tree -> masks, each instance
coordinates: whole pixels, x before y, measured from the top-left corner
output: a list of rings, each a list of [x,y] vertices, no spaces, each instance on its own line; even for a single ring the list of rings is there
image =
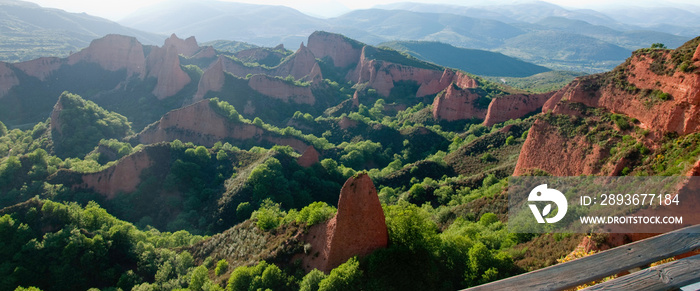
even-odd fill
[[[201,265],[194,269],[189,284],[189,289],[192,290],[196,291],[203,290],[204,283],[205,284],[208,280],[208,271],[206,267],[202,265]]]
[[[225,273],[228,269],[229,264],[228,263],[226,259],[222,259],[217,262],[215,270],[215,275],[218,276],[219,276]]]
[[[304,276],[302,280],[299,285],[301,291],[315,291],[319,290],[319,286],[320,282],[328,276],[326,274],[316,269],[314,269]]]
[[[361,281],[362,271],[359,267],[359,263],[356,257],[354,257],[332,270],[329,276],[322,280],[319,284],[319,291],[348,291],[361,289],[359,285]]]
[[[668,48],[664,45],[666,44],[660,43],[653,43],[651,46],[652,49],[665,49]]]

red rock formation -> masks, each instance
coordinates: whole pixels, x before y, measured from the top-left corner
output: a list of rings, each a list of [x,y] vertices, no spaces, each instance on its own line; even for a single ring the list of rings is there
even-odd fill
[[[224,57],[220,56],[216,62],[209,68],[204,72],[198,84],[198,89],[194,97],[194,101],[198,101],[202,100],[205,95],[210,91],[215,92],[221,91],[225,81],[225,75],[223,67]]]
[[[240,140],[254,139],[259,143],[265,142],[282,145],[288,145],[300,152],[306,149],[309,145],[302,141],[295,138],[285,137],[270,133],[263,129],[251,124],[233,122],[218,114],[211,108],[208,99],[167,113],[160,120],[137,135],[137,140],[143,144],[150,144],[178,139],[184,142],[192,142],[199,145],[212,146],[218,141],[229,139]]]
[[[62,135],[62,126],[61,122],[60,113],[63,109],[62,102],[61,94],[61,96],[59,96],[59,100],[57,102],[54,106],[50,116],[50,128],[52,133],[55,132],[60,135]]]
[[[150,53],[147,59],[148,76],[157,78],[157,83],[152,92],[157,98],[161,100],[174,95],[185,87],[192,79],[184,72],[180,66],[179,52],[177,47],[173,45],[169,45],[162,48],[154,47]]]
[[[579,78],[555,93],[543,106],[543,111],[555,114],[577,115],[567,103],[578,102],[590,107],[604,108],[614,113],[620,113],[639,120],[639,126],[650,130],[653,137],[668,132],[687,134],[700,131],[700,76],[697,71],[685,72],[671,67],[674,63],[671,59],[672,51],[658,50],[653,52],[637,52],[626,62],[612,72]],[[514,175],[524,174],[529,169],[542,169],[556,176],[581,175],[593,174],[616,175],[626,164],[627,160],[612,161],[607,165],[595,165],[606,156],[597,145],[588,143],[583,136],[571,138],[563,137],[556,133],[557,128],[542,121],[537,121],[530,130],[522,149]],[[645,93],[657,90],[671,94],[670,100],[663,100]],[[668,73],[657,74],[659,63]],[[655,139],[650,139],[650,148],[654,148]],[[700,55],[696,47],[695,51],[693,59]],[[694,59],[694,66],[700,66],[700,61]],[[654,56],[665,59],[661,59],[653,60]],[[687,49],[690,44],[682,46]]]
[[[141,77],[145,76],[146,69],[145,64],[145,57],[143,47],[135,38],[119,35],[111,34],[99,39],[93,40],[88,48],[82,50],[68,57],[68,64],[73,65],[82,61],[87,62],[96,63],[106,70],[115,71],[122,69],[126,69],[128,76],[136,75]]]
[[[517,176],[525,174],[528,170],[537,169],[543,170],[555,176],[571,176],[605,174],[610,173],[601,173],[601,167],[596,162],[608,157],[608,152],[604,150],[596,144],[591,144],[584,135],[571,138],[561,135],[556,127],[542,120],[537,120],[530,129],[526,140],[524,143],[513,175]]]
[[[0,61],[0,99],[13,87],[19,84],[19,80],[9,64]]]
[[[454,83],[461,88],[474,88],[478,86],[476,80],[461,72],[457,72],[447,69],[442,71],[433,69],[420,68],[397,64],[381,60],[369,59],[367,50],[372,48],[365,46],[362,50],[359,62],[354,70],[350,71],[346,77],[347,80],[358,83],[366,83],[368,87],[376,90],[381,96],[388,96],[394,86],[394,82],[401,81],[415,81],[419,86],[415,97],[422,97],[440,92],[449,86],[449,84]]]
[[[327,57],[333,60],[334,66],[340,68],[346,68],[359,62],[363,45],[348,39],[342,35],[319,31],[317,31],[310,35],[307,42],[309,50],[311,51],[316,58],[322,59]]]
[[[147,151],[143,150],[120,159],[115,165],[99,172],[86,174],[82,175],[82,183],[73,185],[72,188],[92,189],[96,192],[105,196],[108,200],[113,198],[121,192],[126,193],[130,193],[135,191],[141,182],[140,177],[142,172],[153,164]]]
[[[191,57],[195,55],[200,49],[194,36],[192,36],[184,40],[179,38],[175,34],[171,34],[170,38],[166,39],[163,47],[166,48],[171,46],[175,47],[178,53],[183,55],[186,57]]]
[[[290,75],[297,80],[313,81],[322,79],[320,68],[317,64],[316,59],[312,53],[302,44],[298,50],[283,62],[277,66],[269,69],[264,67],[256,66],[247,66],[239,61],[235,61],[229,58],[223,58],[222,60],[224,71],[239,77],[243,78],[250,74],[262,74],[270,76],[276,76],[285,78]]]
[[[276,98],[288,103],[308,104],[311,105],[315,104],[315,98],[309,86],[297,86],[289,83],[283,80],[265,75],[254,75],[249,80],[248,85],[254,90],[264,95]]]
[[[319,162],[319,154],[317,150],[312,146],[309,146],[297,160],[297,162],[300,166],[305,167],[309,167]]]
[[[370,178],[365,172],[348,179],[341,190],[338,205],[338,211],[335,217],[327,222],[313,226],[304,239],[311,244],[311,252],[303,258],[302,265],[306,270],[317,269],[328,272],[354,256],[365,256],[377,249],[386,247],[388,243],[388,234],[383,210],[379,201],[376,190]]]
[[[432,111],[434,119],[439,119],[451,121],[475,118],[482,119],[486,116],[487,110],[478,108],[474,104],[477,99],[481,97],[480,95],[470,92],[469,89],[462,89],[455,85],[447,87],[444,92],[437,96],[434,100],[432,106]]]
[[[347,117],[348,116],[344,116],[338,121],[338,126],[339,124],[340,128],[344,130],[352,127],[356,127],[358,124],[358,122]]]
[[[279,67],[276,73],[277,76],[286,76],[291,75],[297,80],[306,78],[307,80],[322,79],[320,68],[317,63],[314,54],[301,42],[300,48],[297,50],[289,61]],[[310,74],[314,72],[314,76]]]
[[[37,59],[19,63],[14,64],[16,68],[21,70],[28,75],[35,77],[42,81],[45,81],[47,77],[51,75],[55,71],[59,69],[64,62],[62,59],[54,57],[43,57]]]
[[[544,94],[525,95],[521,94],[509,95],[493,99],[488,108],[486,116],[483,123],[485,126],[489,126],[509,120],[520,118],[541,108],[545,103],[554,93],[546,93]]]
[[[671,100],[665,101],[655,100],[655,96],[641,97],[642,93],[633,93],[617,88],[611,84],[592,91],[588,88],[594,87],[604,78],[612,79],[612,74],[581,78],[556,93],[551,100],[545,104],[542,111],[551,110],[557,112],[559,100],[566,100],[579,102],[591,107],[601,107],[616,113],[621,113],[639,120],[643,128],[666,132],[676,132],[680,134],[685,134],[700,131],[700,75],[692,72],[688,73],[677,71],[671,75],[656,75],[650,68],[653,62],[651,56],[645,53],[636,53],[621,69],[626,70],[625,77],[630,84],[642,90],[660,90],[671,95]],[[659,51],[660,57],[670,59],[670,52]],[[695,65],[700,67],[700,62],[695,61]]]

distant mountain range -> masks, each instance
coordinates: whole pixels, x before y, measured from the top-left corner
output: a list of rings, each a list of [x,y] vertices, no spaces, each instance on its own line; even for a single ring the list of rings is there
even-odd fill
[[[456,47],[494,51],[551,69],[596,72],[609,70],[623,61],[636,49],[649,46],[653,43],[662,43],[671,48],[675,48],[700,32],[700,16],[692,10],[684,11],[672,7],[654,10],[633,7],[628,11],[639,11],[640,15],[648,15],[646,24],[636,13],[616,11],[572,10],[544,2],[533,2],[509,5],[470,7],[449,5],[402,3],[380,6],[376,9],[356,10],[337,17],[326,19],[313,17],[288,7],[216,1],[170,0],[140,10],[120,21],[121,26],[109,21],[81,14],[72,14],[53,9],[44,9],[19,1],[4,0],[2,14],[7,16],[2,24],[7,32],[2,48],[6,55],[0,55],[0,60],[11,61],[24,60],[40,55],[61,55],[55,51],[73,51],[86,46],[90,40],[108,33],[118,33],[137,37],[145,44],[156,43],[153,34],[168,35],[175,33],[183,37],[196,36],[199,41],[233,40],[271,48],[281,43],[290,48],[297,47],[309,34],[319,30],[339,33],[372,45],[393,41],[426,41],[446,43]],[[25,19],[42,19],[43,27],[37,30]],[[57,35],[66,40],[56,42],[46,40]],[[88,25],[82,18],[95,22],[99,20],[101,25]],[[26,51],[25,46],[37,52]],[[62,17],[46,17],[58,14]]]
[[[34,59],[39,57],[54,56],[66,57],[71,51],[75,52],[88,46],[92,40],[102,37],[108,34],[122,34],[136,37],[145,44],[160,44],[165,36],[125,27],[115,22],[81,13],[70,13],[63,10],[44,8],[31,2],[7,0],[0,0],[0,60],[13,62]]]
[[[419,59],[427,61],[444,66],[458,69],[478,75],[485,76],[518,77],[526,77],[545,72],[551,71],[550,69],[530,63],[498,53],[483,50],[467,49],[455,47],[451,45],[439,42],[411,41],[393,41],[380,44],[380,46],[388,47],[411,55]]]

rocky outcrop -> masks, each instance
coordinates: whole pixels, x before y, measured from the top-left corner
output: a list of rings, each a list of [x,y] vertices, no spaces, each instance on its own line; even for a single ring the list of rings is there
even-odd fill
[[[665,62],[655,61],[651,53],[637,53],[627,62],[619,67],[612,73],[581,78],[556,93],[551,100],[546,103],[542,110],[552,110],[557,113],[559,100],[568,100],[572,102],[579,102],[591,107],[605,108],[612,112],[621,113],[639,120],[643,128],[664,132],[673,132],[684,134],[700,131],[700,75],[693,72],[685,72],[677,70],[670,74],[657,74],[652,67],[662,63],[666,64],[671,63],[671,52],[665,51],[656,51],[656,58],[666,58]],[[614,85],[624,80],[629,84],[627,88],[637,88],[634,90],[622,89]],[[654,90],[669,94],[667,100],[662,100],[655,96]],[[700,66],[700,61],[695,61],[694,66]],[[664,67],[669,71],[673,68]],[[618,76],[613,75],[618,72]]]
[[[245,123],[233,122],[215,112],[211,107],[208,99],[167,113],[157,122],[149,126],[135,137],[138,142],[144,144],[151,144],[178,139],[184,142],[191,142],[209,147],[213,146],[216,142],[224,140],[235,140],[240,141],[253,140],[260,144],[268,143],[269,144],[288,145],[299,152],[303,152],[309,145],[299,139],[277,135],[254,125]]]
[[[191,57],[195,55],[200,49],[194,36],[192,36],[184,40],[179,38],[173,33],[168,39],[166,39],[163,47],[166,48],[171,46],[175,47],[176,51],[186,57]]]
[[[191,82],[191,78],[182,69],[180,65],[179,52],[178,48],[174,45],[167,45],[168,41],[166,41],[166,46],[160,48],[154,47],[149,55],[147,60],[148,76],[157,78],[157,83],[152,92],[157,98],[161,100],[174,95]]]
[[[609,150],[603,149],[597,144],[593,144],[587,140],[585,136],[576,136],[572,138],[562,135],[557,127],[543,120],[536,120],[530,129],[519,156],[513,176],[519,176],[525,174],[533,170],[543,170],[554,176],[571,176],[586,175],[609,174],[601,172],[602,167],[597,162],[605,159],[609,154]]]
[[[386,247],[388,243],[388,234],[384,214],[373,183],[366,173],[362,173],[348,179],[342,187],[338,203],[338,212],[333,218],[325,223],[312,226],[304,240],[311,244],[311,250],[302,260],[302,267],[307,270],[318,269],[326,273],[343,263],[353,256],[365,256],[377,249]]]
[[[346,68],[359,62],[363,44],[347,38],[339,34],[335,34],[321,31],[317,31],[309,36],[307,43],[309,49],[315,57],[321,59],[328,58],[332,60],[336,68]]]
[[[0,98],[7,94],[11,88],[19,84],[19,80],[9,64],[0,61]]]
[[[141,182],[141,173],[146,169],[152,166],[153,162],[146,150],[142,150],[133,154],[127,156],[121,159],[114,165],[106,169],[99,172],[86,174],[82,174],[82,183],[72,185],[71,189],[90,189],[106,197],[106,199],[113,199],[118,193],[133,193]]]
[[[202,100],[206,93],[210,92],[220,92],[224,84],[225,80],[225,75],[223,67],[224,57],[223,56],[219,56],[218,60],[210,67],[204,72],[198,84],[198,89],[194,97],[194,101],[198,101]]]
[[[450,121],[472,119],[470,118],[484,119],[488,111],[483,106],[478,104],[479,101],[482,96],[467,89],[463,89],[454,84],[447,87],[444,92],[440,93],[434,100],[432,106],[432,113],[434,118],[444,120]]]
[[[449,69],[445,69],[442,75],[439,79],[435,79],[429,80],[421,85],[417,91],[416,96],[418,97],[435,94],[445,89],[449,84],[453,83],[460,88],[466,89],[467,88],[474,88],[478,87],[478,82],[465,73],[459,71],[455,72],[455,71]]]
[[[500,97],[493,99],[489,105],[483,124],[486,126],[490,127],[498,123],[504,122],[508,120],[520,118],[541,109],[545,103],[554,93],[546,93],[544,94],[537,94],[529,95],[517,94]]]
[[[312,146],[309,146],[297,160],[297,162],[300,166],[305,167],[310,167],[315,164],[319,162],[319,154],[317,150]]]
[[[104,69],[111,71],[126,69],[127,76],[137,75],[141,77],[145,76],[146,71],[144,50],[142,45],[135,38],[126,36],[111,34],[99,39],[93,40],[88,48],[82,50],[68,57],[68,64],[73,65],[82,62],[97,63]]]
[[[301,43],[300,47],[292,56],[289,61],[286,62],[277,69],[276,74],[278,76],[293,76],[296,80],[302,79],[312,81],[318,81],[323,79],[319,66],[313,53],[302,43]]]
[[[37,78],[42,81],[45,81],[47,77],[51,75],[55,71],[59,69],[64,63],[62,59],[54,57],[43,57],[37,59],[19,63],[15,64],[15,67],[21,70],[26,74]]]
[[[311,105],[315,104],[315,97],[314,97],[310,86],[298,86],[281,79],[264,75],[254,75],[249,80],[248,85],[254,90],[264,95],[273,97],[287,103],[307,104]]]
[[[697,48],[700,39],[696,39],[673,51],[663,50],[641,51],[635,52],[629,60],[611,72],[579,78],[557,92],[543,105],[543,111],[556,115],[581,116],[569,105],[577,103],[596,108],[602,108],[609,112],[626,115],[637,120],[636,125],[651,132],[644,141],[647,147],[653,149],[659,145],[659,138],[670,131],[682,135],[700,131],[700,76],[692,66],[700,67],[700,60],[694,58],[699,55]],[[583,175],[618,175],[628,162],[624,159],[604,162],[610,149],[601,149],[598,143],[592,144],[583,136],[567,137],[557,133],[557,127],[539,119],[530,130],[522,148],[514,174],[520,175],[532,169],[544,170],[556,176]],[[673,61],[674,55],[677,59],[681,54],[693,54],[693,63],[685,71]]]
[[[317,81],[322,79],[320,68],[317,63],[316,59],[309,49],[302,44],[299,49],[277,66],[272,68],[268,68],[260,66],[250,66],[245,64],[238,60],[234,60],[230,58],[223,58],[222,60],[224,71],[238,77],[243,78],[250,74],[261,74],[286,78],[291,75],[295,80],[312,81]]]
[[[395,82],[402,81],[414,81],[419,87],[416,93],[416,97],[422,97],[439,93],[453,83],[462,88],[474,88],[478,86],[478,82],[464,73],[452,71],[448,69],[440,70],[425,68],[421,68],[398,64],[381,60],[372,59],[367,56],[372,53],[367,50],[378,50],[366,45],[362,50],[359,62],[354,70],[350,71],[346,77],[347,80],[360,84],[366,83],[368,87],[376,90],[382,96],[389,96]]]

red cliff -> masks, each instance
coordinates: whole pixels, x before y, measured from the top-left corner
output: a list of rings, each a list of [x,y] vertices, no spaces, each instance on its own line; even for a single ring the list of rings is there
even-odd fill
[[[73,65],[82,61],[87,62],[96,63],[106,70],[114,71],[126,69],[128,77],[134,75],[141,77],[145,76],[146,71],[145,62],[145,57],[143,47],[136,39],[137,38],[111,34],[99,39],[93,40],[88,48],[82,50],[68,57],[68,64]]]
[[[317,31],[310,35],[307,42],[308,47],[315,57],[321,59],[328,57],[333,61],[335,67],[342,68],[346,68],[359,62],[363,44],[347,38],[342,35],[319,31]]]
[[[342,187],[338,204],[338,211],[335,217],[325,223],[312,226],[306,236],[306,241],[311,243],[311,251],[302,259],[302,265],[306,270],[317,269],[328,272],[354,256],[365,256],[377,249],[386,247],[388,243],[388,233],[383,210],[379,201],[376,190],[370,178],[366,173],[362,173],[348,179]]]
[[[173,33],[170,38],[166,39],[163,47],[167,47],[174,46],[179,53],[186,57],[191,57],[195,55],[200,49],[194,36],[192,36],[184,40],[179,38]]]
[[[310,167],[315,164],[319,162],[319,155],[318,151],[312,146],[309,146],[297,160],[297,162],[300,166],[305,167]]]
[[[537,120],[529,130],[527,138],[522,147],[513,176],[519,176],[525,174],[529,171],[537,169],[546,171],[554,176],[568,176],[610,174],[601,172],[603,167],[596,162],[606,159],[609,155],[608,151],[595,144],[590,143],[585,136],[578,136],[571,138],[561,134],[557,127],[543,120]]]
[[[19,84],[19,80],[9,64],[0,61],[0,98],[7,94],[11,88]]]
[[[64,62],[64,60],[59,58],[53,57],[43,57],[37,59],[19,63],[14,64],[17,68],[21,70],[28,75],[35,77],[42,81],[45,81],[47,77],[51,75],[55,71],[59,69]]]
[[[543,106],[543,111],[556,115],[580,116],[569,104],[579,103],[589,107],[602,108],[610,112],[626,115],[639,121],[637,125],[652,132],[647,137],[646,146],[653,149],[661,143],[659,137],[668,132],[673,132],[683,135],[700,131],[700,76],[697,72],[700,65],[698,49],[699,37],[674,50],[639,50],[626,62],[611,72],[579,78],[555,93]],[[559,132],[560,129],[544,120],[537,120],[529,131],[528,136],[522,147],[514,175],[521,175],[532,169],[540,169],[556,176],[583,175],[617,175],[625,165],[625,159],[614,161],[606,161],[610,150],[600,148],[601,142],[594,143],[586,139],[584,135],[570,137]],[[686,64],[674,61],[674,59],[687,59]]]
[[[152,49],[147,59],[148,76],[157,78],[157,83],[152,92],[157,98],[161,100],[174,95],[191,82],[191,78],[182,69],[180,65],[179,52],[177,47],[173,45],[168,45],[161,48],[155,47]]]
[[[141,182],[140,176],[143,171],[154,164],[146,150],[142,150],[122,158],[117,163],[110,167],[99,172],[84,174],[82,176],[82,183],[73,185],[73,189],[81,188],[84,189],[90,189],[104,196],[108,199],[112,199],[121,192],[126,193],[130,193],[135,191]]]
[[[202,100],[205,95],[210,91],[215,92],[221,91],[225,81],[225,75],[223,67],[223,56],[219,56],[218,60],[211,66],[205,70],[198,84],[198,89],[194,97],[194,101],[198,101]]]
[[[157,122],[149,126],[136,136],[139,143],[150,144],[178,139],[184,142],[192,142],[196,144],[211,147],[218,141],[227,140],[247,140],[251,139],[261,143],[288,145],[302,153],[309,145],[298,139],[276,135],[252,124],[233,122],[217,113],[210,107],[209,100],[203,100],[196,103],[167,113]]]
[[[315,97],[314,97],[310,86],[298,86],[281,79],[264,75],[254,75],[249,80],[248,85],[254,90],[264,95],[276,98],[288,103],[306,104],[311,105],[315,104]]]
[[[414,81],[419,87],[416,93],[416,97],[422,97],[439,93],[453,83],[462,88],[474,88],[478,86],[478,82],[462,72],[456,72],[449,69],[423,68],[399,64],[381,60],[373,59],[369,57],[376,48],[366,46],[363,47],[360,59],[356,67],[347,74],[346,79],[359,84],[366,83],[368,87],[376,90],[382,96],[389,96],[395,82],[402,81]]]
[[[508,120],[520,118],[530,113],[534,112],[543,107],[545,103],[554,93],[546,93],[542,94],[525,95],[521,94],[509,95],[493,99],[489,105],[486,116],[483,123],[486,126],[490,127],[498,123],[504,122]]]
[[[450,121],[470,119],[473,118],[484,119],[487,112],[486,108],[481,108],[476,104],[479,98],[483,98],[479,94],[471,92],[469,89],[464,89],[460,88],[456,85],[452,85],[448,87],[434,99],[432,106],[432,113],[434,118]]]
[[[587,106],[605,108],[612,112],[621,113],[639,120],[642,127],[650,130],[683,134],[700,131],[700,74],[693,72],[686,72],[673,68],[673,51],[661,50],[650,52],[636,52],[632,58],[612,72],[607,74],[581,78],[562,89],[545,106],[543,110],[553,109],[557,113],[559,100],[566,100],[583,103]],[[660,99],[656,94],[666,93],[666,100]],[[700,61],[694,60],[692,66],[700,67]],[[626,88],[621,88],[615,84],[626,84]],[[664,69],[666,73],[653,72]]]

